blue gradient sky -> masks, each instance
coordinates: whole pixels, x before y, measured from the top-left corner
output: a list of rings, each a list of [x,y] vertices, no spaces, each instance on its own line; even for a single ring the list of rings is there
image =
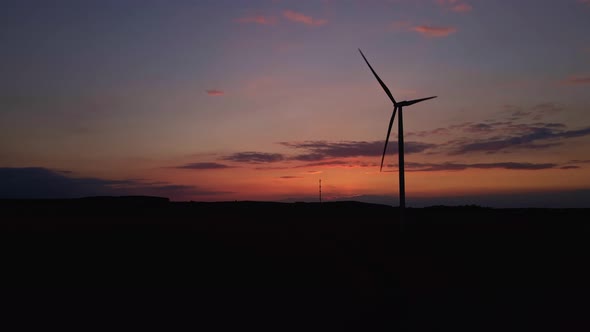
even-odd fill
[[[244,199],[276,200],[312,198],[322,177],[327,198],[378,197],[397,202],[396,130],[392,135],[392,147],[386,158],[388,172],[379,173],[380,150],[392,107],[358,53],[359,46],[398,100],[438,95],[437,99],[404,110],[406,140],[416,148],[406,156],[408,197],[446,200],[455,197],[534,193],[540,206],[548,197],[539,193],[583,191],[590,188],[590,2],[577,0],[483,1],[438,0],[346,1],[0,1],[0,168],[14,180],[19,170],[25,176],[63,176],[66,181],[99,180],[102,189],[87,189],[87,196],[97,192],[161,194],[179,200],[211,200]],[[15,196],[35,196],[34,186]],[[1,196],[12,197],[7,188]]]

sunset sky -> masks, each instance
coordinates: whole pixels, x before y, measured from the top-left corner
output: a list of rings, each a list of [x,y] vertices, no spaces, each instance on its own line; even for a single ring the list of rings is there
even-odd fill
[[[216,201],[231,200],[318,201],[318,180],[322,180],[323,200],[351,199],[398,205],[397,118],[382,173],[379,166],[392,105],[356,49],[360,48],[398,101],[435,95],[439,98],[404,109],[406,164],[406,193],[409,206],[476,204],[499,207],[590,207],[590,0],[464,0],[154,1],[148,0],[60,1],[0,1],[0,198],[45,198],[135,194],[165,196],[173,200]]]

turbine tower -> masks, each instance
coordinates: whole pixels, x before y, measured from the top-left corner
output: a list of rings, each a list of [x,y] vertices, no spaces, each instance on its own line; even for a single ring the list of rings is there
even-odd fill
[[[436,98],[438,96],[433,96],[425,98],[417,99],[406,101],[397,102],[388,88],[374,70],[360,49],[358,50],[373,74],[392,102],[394,107],[392,115],[389,124],[382,157],[380,171],[382,170],[385,155],[390,134],[396,113],[399,109],[398,128],[398,147],[399,169],[399,189],[400,211],[403,217],[403,211],[405,208],[405,186],[404,163],[404,152],[403,129],[403,114],[402,110],[404,106],[409,106],[430,99]]]

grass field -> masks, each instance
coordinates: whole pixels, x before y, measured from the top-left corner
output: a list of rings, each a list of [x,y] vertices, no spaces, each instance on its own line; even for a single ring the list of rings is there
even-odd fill
[[[109,322],[120,314],[136,323],[160,324],[164,327],[183,322],[192,327],[289,330],[432,330],[465,329],[481,331],[524,330],[541,327],[556,330],[588,330],[588,264],[590,251],[588,209],[491,209],[472,206],[407,209],[402,229],[397,208],[354,202],[299,203],[242,202],[192,203],[140,197],[31,201],[1,200],[0,246],[3,269],[4,302],[15,311],[56,308],[55,298],[67,299],[62,311],[90,319],[102,311],[102,322]]]

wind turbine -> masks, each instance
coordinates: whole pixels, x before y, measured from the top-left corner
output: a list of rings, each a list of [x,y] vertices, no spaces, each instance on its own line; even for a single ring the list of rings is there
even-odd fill
[[[399,169],[399,188],[400,210],[403,217],[403,211],[405,208],[405,186],[404,163],[404,152],[403,129],[403,114],[402,110],[404,106],[409,106],[430,99],[436,98],[438,96],[434,96],[406,101],[397,102],[388,88],[374,70],[360,49],[359,50],[360,53],[379,83],[393,103],[394,109],[389,124],[382,157],[380,171],[382,170],[385,155],[391,130],[397,110],[399,110],[398,125],[398,147]]]

